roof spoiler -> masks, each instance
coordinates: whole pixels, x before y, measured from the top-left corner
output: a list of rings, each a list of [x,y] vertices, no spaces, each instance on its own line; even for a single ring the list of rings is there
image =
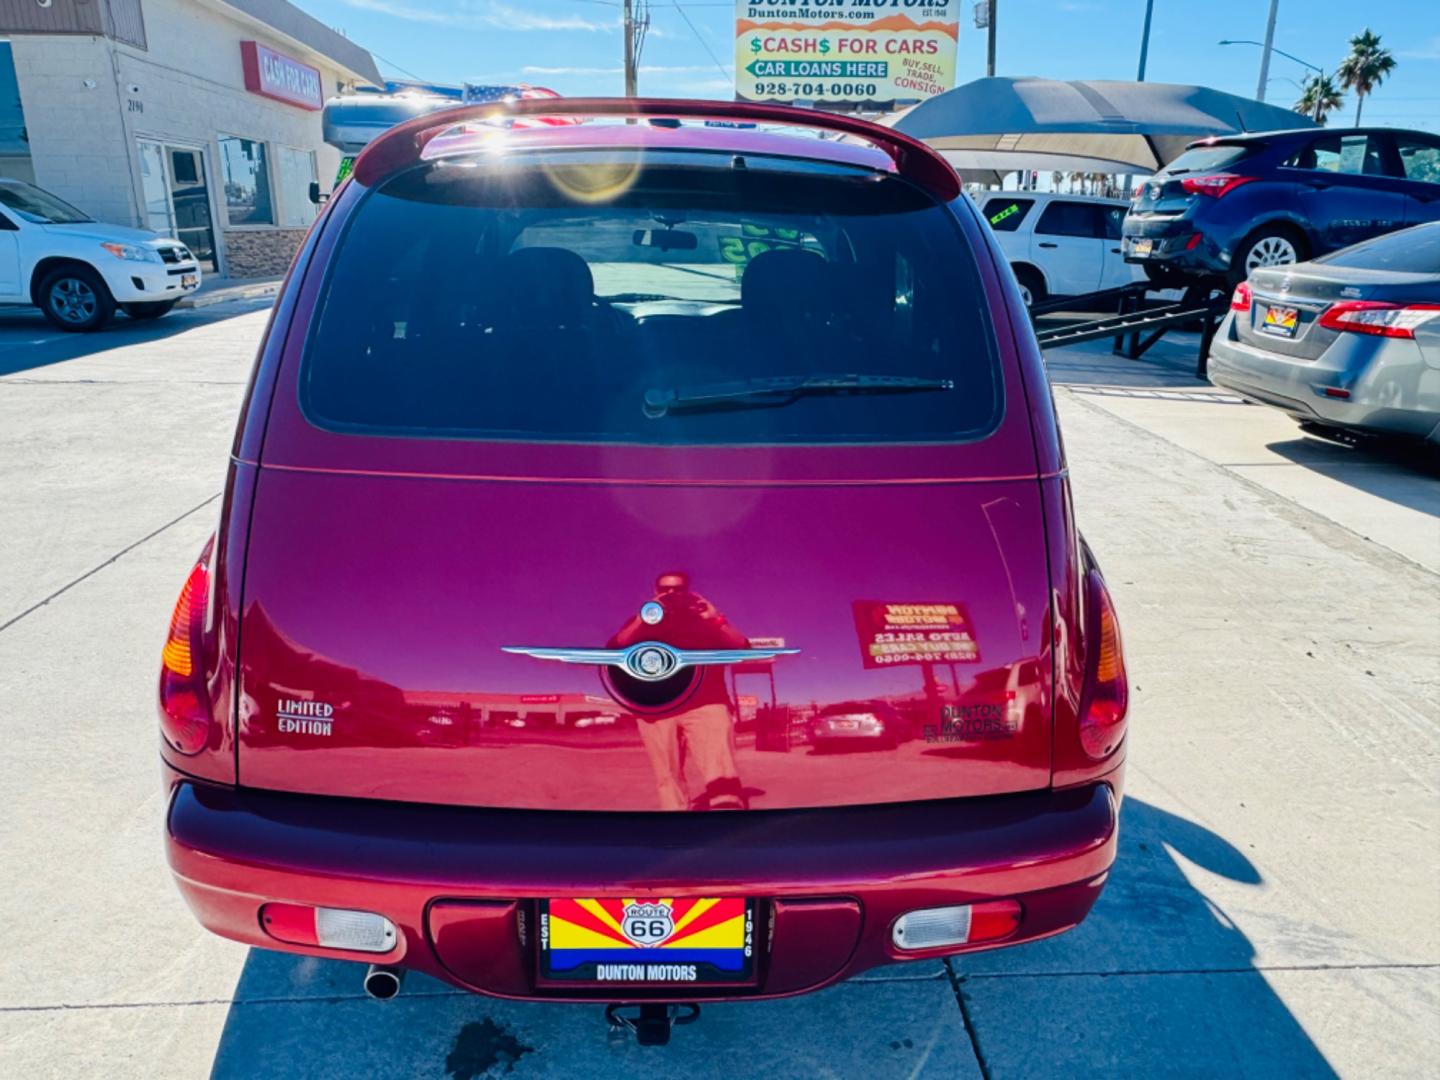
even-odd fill
[[[943,202],[952,200],[961,193],[960,179],[945,159],[921,141],[890,128],[848,116],[781,105],[734,102],[632,98],[557,98],[516,100],[468,105],[436,111],[401,123],[375,138],[356,159],[353,176],[358,183],[370,187],[392,174],[421,160],[425,146],[436,136],[458,124],[499,119],[542,117],[590,118],[617,117],[640,119],[711,119],[796,126],[841,133],[869,142],[890,157],[898,173]]]

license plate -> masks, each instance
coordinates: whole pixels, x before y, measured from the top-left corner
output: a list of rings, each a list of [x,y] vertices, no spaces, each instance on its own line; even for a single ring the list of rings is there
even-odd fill
[[[197,287],[198,282],[195,275],[186,274],[181,276],[180,282],[182,289],[191,289]]]
[[[844,731],[854,731],[859,729],[859,721],[854,719],[837,719],[831,721],[831,725],[835,730]]]
[[[1270,306],[1266,310],[1263,320],[1259,329],[1263,332],[1277,336],[1291,338],[1295,336],[1298,324],[1298,310],[1292,307]]]
[[[742,984],[754,982],[754,900],[739,898],[696,898],[556,899],[539,901],[539,976],[543,982],[588,985]]]
[[[1152,251],[1153,245],[1153,240],[1149,238],[1139,238],[1132,241],[1131,253],[1133,257],[1142,258],[1149,257]]]

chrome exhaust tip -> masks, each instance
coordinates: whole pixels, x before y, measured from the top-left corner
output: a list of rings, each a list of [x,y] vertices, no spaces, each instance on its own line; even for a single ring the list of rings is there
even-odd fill
[[[363,980],[363,987],[369,997],[379,1000],[390,1000],[399,994],[406,970],[400,967],[372,964],[368,968]]]

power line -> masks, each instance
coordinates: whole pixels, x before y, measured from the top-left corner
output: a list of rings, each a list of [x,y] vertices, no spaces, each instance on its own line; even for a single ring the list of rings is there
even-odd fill
[[[728,80],[732,78],[731,73],[725,69],[707,42],[698,30],[693,22],[676,0],[671,0],[671,5],[683,19],[721,75]]]

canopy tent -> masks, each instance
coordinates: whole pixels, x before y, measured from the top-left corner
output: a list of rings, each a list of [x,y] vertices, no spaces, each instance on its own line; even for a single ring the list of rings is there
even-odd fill
[[[1205,87],[1191,85],[1113,81],[1063,81],[1026,77],[992,77],[975,80],[886,118],[882,122],[935,147],[966,179],[979,179],[1018,169],[1120,173],[1151,173],[1176,158],[1190,141],[1209,136],[1315,126],[1312,120],[1287,109]]]

